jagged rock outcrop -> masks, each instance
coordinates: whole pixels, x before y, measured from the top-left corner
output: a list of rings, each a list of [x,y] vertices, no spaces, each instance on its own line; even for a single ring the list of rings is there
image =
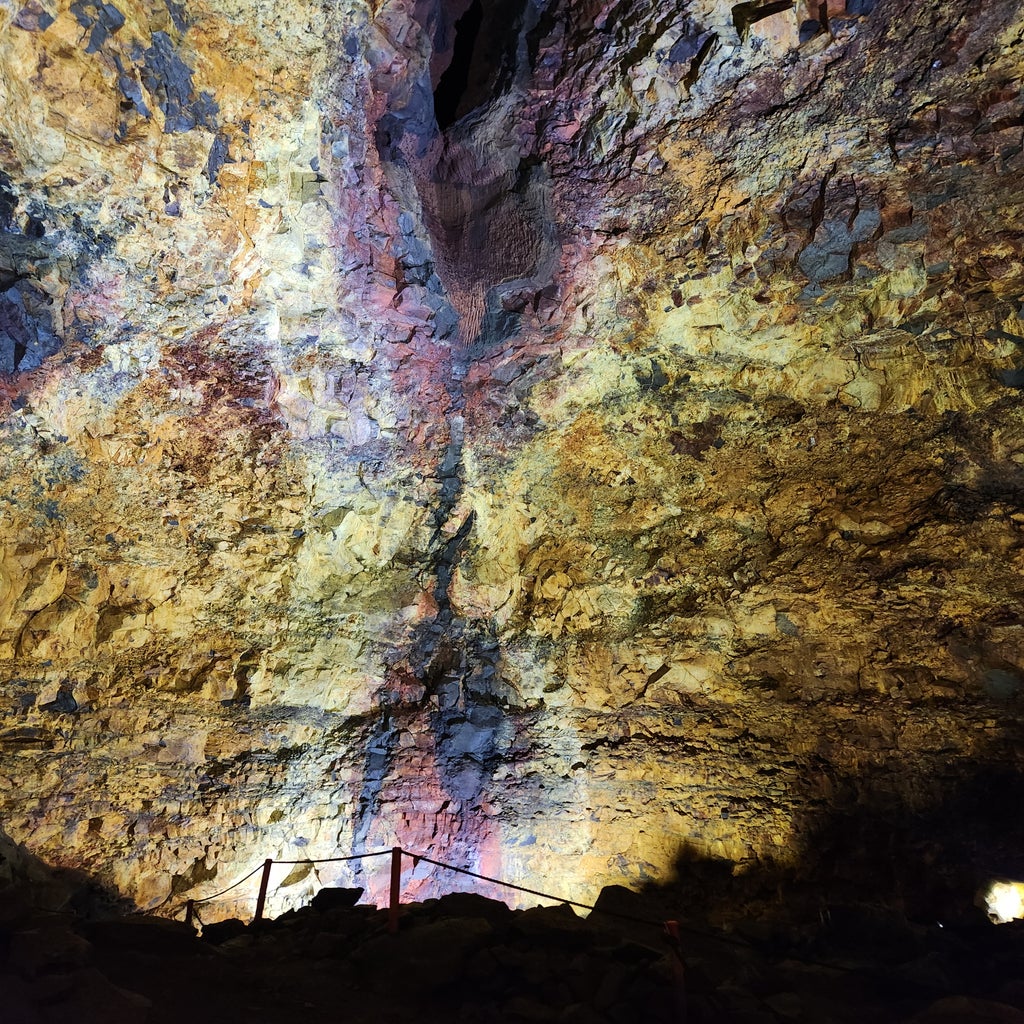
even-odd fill
[[[788,873],[831,880],[822,901],[867,885],[915,911],[968,903],[984,874],[1019,870],[1019,823],[999,809],[1019,799],[1024,447],[1021,18],[1017,5],[831,0],[824,4],[402,2],[291,5],[35,0],[0,5],[0,391],[3,401],[0,632],[2,795],[8,831],[47,861],[85,868],[147,908],[164,910],[234,880],[264,858],[326,856],[393,844],[584,899],[605,882],[666,881],[679,857],[717,860],[756,880]],[[295,870],[272,898],[279,910],[352,869]],[[424,896],[450,884],[422,862],[408,889]],[[376,897],[386,880],[371,871],[357,878]]]

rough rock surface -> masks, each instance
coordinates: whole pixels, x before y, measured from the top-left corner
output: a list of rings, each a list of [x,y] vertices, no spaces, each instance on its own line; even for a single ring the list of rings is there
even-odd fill
[[[1019,4],[869,0],[755,4],[442,0],[318,3],[0,0],[0,680],[0,800],[8,832],[48,862],[79,867],[144,908],[166,912],[235,880],[262,860],[333,856],[392,845],[584,900],[606,882],[666,881],[681,861],[723,866],[766,893],[784,876],[827,880],[822,905],[865,887],[920,914],[962,912],[985,876],[1019,873],[1024,531],[1024,271],[1022,33]],[[279,911],[330,882],[384,891],[385,869],[294,868],[270,897]],[[422,861],[409,878],[409,894],[447,892],[452,879]]]

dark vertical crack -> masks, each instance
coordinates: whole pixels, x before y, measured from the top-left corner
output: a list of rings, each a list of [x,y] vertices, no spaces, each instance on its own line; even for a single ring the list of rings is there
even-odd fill
[[[460,15],[457,0],[440,0],[437,9],[437,30],[433,36],[437,56],[448,55],[447,65],[440,71],[434,90],[435,119],[438,127],[443,133],[470,112],[482,107],[509,88],[520,70],[520,47],[524,37],[523,29],[529,0],[473,0]],[[450,45],[447,41],[450,35],[454,37]]]
[[[449,436],[438,461],[431,539],[424,559],[437,613],[416,625],[394,654],[376,718],[367,736],[363,779],[355,825],[355,844],[369,836],[390,786],[409,765],[434,764],[435,783],[470,813],[486,805],[489,780],[514,741],[518,722],[507,713],[511,692],[501,676],[502,653],[492,623],[464,619],[450,598],[456,570],[472,538],[475,514],[460,512],[464,488],[465,380],[473,364],[518,333],[523,312],[551,280],[557,246],[552,235],[547,172],[536,157],[481,148],[471,134],[492,110],[512,127],[517,111],[496,100],[531,75],[526,39],[540,13],[528,0],[435,0],[431,10],[420,14],[421,26],[434,25],[433,40],[440,49],[432,69],[397,87],[383,75],[381,81],[394,97],[376,123],[376,144],[393,194],[403,208],[394,253],[399,260],[398,290],[433,310],[433,344],[445,354],[435,365],[447,365],[444,410]],[[404,729],[434,737],[428,757],[405,761],[397,739]],[[416,680],[412,699],[406,681]]]
[[[474,0],[468,10],[455,22],[455,37],[451,62],[442,75],[434,92],[435,117],[439,128],[443,131],[449,127],[458,119],[460,107],[463,105],[469,82],[474,50],[483,19],[483,8],[481,0]]]

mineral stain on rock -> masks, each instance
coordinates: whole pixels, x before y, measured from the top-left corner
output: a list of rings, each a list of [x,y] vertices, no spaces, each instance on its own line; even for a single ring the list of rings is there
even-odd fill
[[[214,128],[218,106],[212,95],[206,91],[195,93],[192,70],[181,57],[171,38],[165,31],[153,32],[151,45],[143,51],[140,47],[133,48],[132,57],[139,67],[141,81],[164,114],[164,131],[171,133],[184,133],[199,127]]]
[[[13,25],[26,31],[36,32],[43,31],[54,23],[54,17],[36,0],[30,0],[12,19]]]
[[[97,53],[110,36],[115,34],[125,25],[125,16],[113,4],[87,2],[88,0],[79,0],[71,4],[70,10],[82,28],[89,31],[89,36],[86,53]]]
[[[61,342],[54,330],[50,307],[53,299],[33,279],[39,276],[41,267],[52,260],[51,246],[44,240],[45,221],[28,210],[24,211],[21,225],[14,223],[19,204],[18,195],[9,176],[0,171],[0,373],[9,374],[38,367],[44,359],[58,350]]]
[[[30,286],[12,287],[0,294],[0,372],[9,374],[39,367],[44,359],[58,350],[61,344],[49,323],[48,299]]]

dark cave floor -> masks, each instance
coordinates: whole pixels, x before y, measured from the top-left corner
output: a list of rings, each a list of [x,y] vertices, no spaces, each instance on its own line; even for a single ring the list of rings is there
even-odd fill
[[[13,885],[0,892],[0,1019],[6,1024],[177,1024],[184,1020],[204,1024],[275,1024],[300,1020],[307,1024],[418,1022],[550,1022],[554,1024],[660,1024],[685,1020],[691,1024],[833,1024],[917,1022],[921,1024],[1024,1024],[1024,926],[987,924],[922,927],[876,907],[838,907],[811,929],[741,921],[727,932],[681,921],[681,961],[659,928],[597,912],[583,920],[566,905],[517,911],[478,895],[459,893],[403,908],[400,932],[387,934],[387,913],[370,907],[305,908],[255,928],[221,921],[199,938],[183,923],[139,915],[92,920],[69,912],[40,911]],[[629,917],[655,920],[658,907],[652,899],[612,886],[597,905]]]

